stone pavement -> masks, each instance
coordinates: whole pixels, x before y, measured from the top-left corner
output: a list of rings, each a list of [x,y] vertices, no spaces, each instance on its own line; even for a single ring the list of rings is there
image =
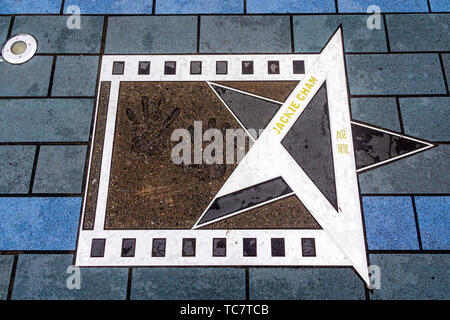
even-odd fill
[[[27,63],[17,67],[0,61],[0,299],[450,299],[450,175],[448,170],[450,155],[450,36],[450,2],[443,0],[348,0],[274,1],[252,0],[158,0],[154,1],[120,0],[97,1],[93,0],[3,0],[0,5],[0,43],[18,33],[31,33],[39,42],[37,55]],[[369,291],[351,269],[322,267],[308,268],[221,267],[81,268],[82,290],[67,290],[67,266],[73,265],[88,163],[101,57],[105,54],[319,53],[332,33],[341,23],[343,28],[352,118],[356,120],[429,141],[438,146],[419,154],[359,174],[366,239],[370,264],[381,267],[381,289]],[[366,28],[367,6],[377,4],[382,10],[381,28],[373,30]],[[66,27],[68,8],[73,5],[81,9],[81,30],[71,30]]]

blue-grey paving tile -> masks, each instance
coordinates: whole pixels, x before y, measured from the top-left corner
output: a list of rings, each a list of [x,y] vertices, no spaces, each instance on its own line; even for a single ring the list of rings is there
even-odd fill
[[[5,99],[0,101],[0,142],[59,142],[82,141],[89,141],[89,136],[94,99]]]
[[[7,295],[9,287],[12,265],[14,260],[14,256],[12,255],[0,255],[0,300],[5,300],[7,297]]]
[[[386,194],[393,193],[409,194],[422,193],[437,193],[441,194],[450,193],[450,182],[448,178],[448,169],[450,165],[450,145],[440,145],[440,146],[427,150],[418,154],[413,155],[363,173],[359,175],[360,188],[362,193]]]
[[[338,0],[338,7],[340,13],[353,12],[367,12],[367,8],[372,5],[376,5],[379,6],[382,12],[428,12],[427,0],[404,0],[400,1],[384,0]]]
[[[140,299],[165,300],[169,299],[180,300],[198,300],[213,299],[217,300],[228,299],[245,299],[245,270],[241,268],[138,268],[133,270],[133,280],[131,294],[131,299],[142,300]]]
[[[450,2],[447,0],[430,0],[431,10],[433,12],[450,12]]]
[[[414,214],[411,197],[381,196],[374,197],[363,197],[362,199],[364,214],[367,241],[369,250],[418,250],[419,246]]]
[[[51,73],[53,58],[44,56],[34,56],[31,60],[24,64],[20,65],[13,65],[4,61],[0,63],[0,74],[2,75],[0,78],[0,96],[46,96],[48,93],[49,84]]]
[[[36,146],[0,146],[0,193],[28,193],[34,159]]]
[[[411,94],[445,94],[446,90],[438,54],[370,54],[362,55],[355,54],[346,56],[348,75],[351,95],[389,95],[402,94],[406,95]]]
[[[103,25],[104,17],[98,16],[81,16],[81,29],[68,29],[67,24],[68,16],[19,16],[15,18],[12,34],[25,33],[33,35],[36,39],[38,43],[38,53],[99,53],[100,51]]]
[[[395,131],[399,132],[400,130],[399,118],[395,98],[383,97],[378,98],[351,98],[351,105],[352,119],[357,120]]]
[[[6,39],[10,23],[10,18],[8,17],[0,17],[0,44],[3,45],[3,43]]]
[[[87,146],[42,146],[40,149],[32,192],[35,193],[81,193]]]
[[[427,14],[419,14],[415,15],[405,14],[386,15],[386,22],[389,34],[390,47],[392,51],[450,51],[450,40],[449,36],[450,30],[450,16],[447,14]]]
[[[442,61],[443,61],[445,76],[446,74],[447,86],[448,90],[450,90],[450,54],[442,54]]]
[[[335,0],[312,0],[308,1],[288,0],[280,0],[276,1],[268,0],[247,0],[247,13],[336,13]]]
[[[228,14],[235,14],[244,13],[244,2],[241,0],[161,0],[163,1],[157,0],[156,3],[156,14]]]
[[[201,18],[200,45],[200,51],[208,53],[226,53],[230,52],[237,53],[264,53],[291,52],[290,27],[289,17],[285,16],[206,16]]]
[[[250,299],[259,300],[297,300],[310,299],[314,300],[321,299],[334,299],[338,300],[345,299],[365,299],[365,295],[364,284],[350,268],[300,268],[296,269],[292,268],[251,268],[249,272],[249,295]]]
[[[149,0],[82,0],[66,0],[65,2],[64,13],[71,13],[68,11],[69,7],[74,5],[79,7],[82,14],[152,14],[153,1]]]
[[[299,15],[293,17],[293,22],[295,49],[296,52],[320,52],[324,46],[342,22],[343,27],[345,52],[387,52],[387,44],[385,35],[384,24],[381,24],[381,29],[375,29],[371,30],[367,28],[366,23],[367,15]]]
[[[43,14],[60,13],[61,3],[62,0],[28,0],[24,1],[10,0],[2,0],[0,7],[0,14]]]
[[[189,53],[196,52],[197,40],[197,17],[193,16],[135,16],[131,17],[110,17],[108,21],[108,28],[105,51],[109,54],[146,53]]]
[[[429,140],[442,141],[450,140],[450,132],[449,128],[450,120],[450,97],[429,97],[425,98],[403,98],[399,99],[404,127],[406,134]]]
[[[450,250],[450,197],[448,196],[442,197],[420,196],[415,198],[415,202],[423,249],[428,250]]]
[[[2,227],[0,229],[0,250],[75,250],[81,203],[81,198],[77,197],[65,197],[57,198],[47,197],[43,198],[39,197],[2,197],[0,200],[0,223]]]
[[[99,57],[95,56],[58,56],[56,63],[52,91],[52,96],[94,96],[95,92],[97,73]]]
[[[12,300],[88,300],[122,300],[126,298],[128,272],[128,268],[80,268],[81,279],[80,281],[81,289],[68,289],[66,282],[69,277],[74,274],[72,270],[67,273],[67,269],[72,263],[73,256],[68,254],[23,254],[19,256],[16,272],[12,296]]]
[[[411,300],[433,300],[444,299],[446,300],[450,298],[450,270],[448,267],[450,263],[450,255],[446,254],[371,254],[369,257],[372,265],[376,265],[380,267],[381,277],[380,282],[381,288],[378,290],[373,290],[373,294],[370,295],[370,299],[377,300],[395,300],[400,299]]]

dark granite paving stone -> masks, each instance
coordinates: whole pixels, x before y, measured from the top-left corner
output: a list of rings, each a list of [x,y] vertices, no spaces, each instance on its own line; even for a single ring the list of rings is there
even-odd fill
[[[52,96],[94,96],[95,92],[98,64],[99,58],[94,56],[59,56],[56,63],[52,91]]]
[[[92,239],[91,248],[91,252],[90,256],[93,257],[104,257],[105,247],[106,243],[106,239]]]
[[[446,300],[450,299],[450,272],[448,266],[450,263],[450,255],[446,254],[370,254],[369,258],[372,265],[376,265],[380,267],[381,275],[381,288],[373,291],[370,295],[370,300]]]
[[[242,64],[242,74],[253,74],[254,72],[253,61],[243,61]]]
[[[350,268],[250,268],[249,277],[249,295],[251,300],[303,300],[310,299],[315,300],[329,299],[336,300],[365,299],[364,284]]]
[[[169,75],[175,75],[176,73],[176,62],[174,61],[166,61],[165,63],[164,70],[164,74]]]
[[[0,17],[0,46],[3,46],[3,43],[6,39],[8,31],[10,24],[10,17]]]
[[[194,238],[185,238],[183,239],[182,248],[182,256],[185,257],[194,257],[196,252],[196,239]]]
[[[190,64],[190,74],[194,74],[198,75],[202,73],[202,61],[191,61]]]
[[[345,52],[387,52],[387,46],[384,22],[381,18],[380,29],[369,29],[367,26],[367,15],[299,15],[293,17],[294,46],[296,52],[320,52],[330,38],[342,22],[344,41]]]
[[[200,52],[211,53],[226,53],[230,52],[237,53],[260,53],[291,52],[290,29],[289,16],[205,16],[201,19],[200,42]]]
[[[305,66],[304,61],[300,60],[294,60],[293,63],[293,73],[296,74],[305,74]]]
[[[80,268],[81,282],[80,280],[81,289],[68,289],[66,283],[71,275],[74,276],[74,271],[67,273],[67,268],[73,264],[73,256],[69,254],[23,254],[19,256],[12,297],[13,300],[112,300],[125,299],[126,295],[128,278],[128,268]]]
[[[217,61],[216,64],[216,74],[227,74],[228,72],[228,62],[226,61]]]
[[[386,15],[386,20],[389,36],[390,47],[392,51],[450,51],[450,40],[449,36],[450,30],[450,16],[446,14],[428,14],[406,15]]]
[[[115,75],[123,75],[124,73],[125,66],[125,62],[123,61],[114,61],[113,63],[112,74]]]
[[[450,4],[448,1],[444,0],[430,0],[431,10],[433,12],[450,12]]]
[[[446,90],[438,54],[373,54],[359,55],[355,54],[346,56],[348,74],[350,91],[351,95],[394,95],[398,94],[402,95],[417,94],[445,94]]]
[[[227,216],[242,210],[247,209],[287,194],[292,193],[291,188],[286,183],[283,178],[279,177],[250,187],[249,187],[215,199],[213,203],[208,210],[203,216],[199,222],[199,225],[206,223],[219,218],[223,218]]]
[[[357,169],[359,169],[373,165],[414,151],[426,147],[427,145],[416,141],[401,137],[353,123],[352,125],[352,131],[356,164]]]
[[[32,192],[35,193],[81,193],[86,156],[87,146],[41,146],[40,150]]]
[[[123,239],[122,243],[122,247],[121,256],[124,257],[133,257],[135,256],[136,244],[136,239]]]
[[[244,13],[244,2],[241,0],[188,0],[190,1],[182,0],[165,0],[159,1],[156,2],[156,14],[240,14]]]
[[[75,197],[25,197],[21,198],[17,197],[0,197],[0,250],[73,250],[75,249],[81,203],[81,198]]]
[[[287,0],[278,1],[264,0],[247,0],[247,13],[336,13],[335,0],[313,0],[309,1]]]
[[[133,272],[131,295],[131,299],[142,300],[203,300],[207,299],[218,300],[226,299],[231,300],[245,299],[245,269],[241,268],[136,268]]]
[[[430,97],[428,98],[402,98],[399,100],[405,133],[432,141],[450,141],[450,132],[449,128],[450,120],[450,97]]]
[[[227,241],[226,243],[226,238],[214,238],[213,241],[213,256],[216,257],[225,257],[226,255],[226,247]]]
[[[301,239],[302,255],[304,257],[314,257],[316,256],[316,252],[315,239],[313,238],[303,238]]]
[[[18,100],[10,99],[0,100],[0,142],[59,142],[82,141],[88,141],[90,129],[93,105],[93,99],[22,99]]]
[[[34,146],[0,146],[0,193],[28,193],[36,147]]]
[[[139,63],[138,74],[141,75],[148,75],[150,74],[150,70],[151,62],[149,61],[140,61]]]
[[[271,253],[273,257],[284,257],[285,255],[285,242],[284,238],[272,238],[271,241]]]
[[[359,174],[360,187],[363,194],[367,193],[371,194],[394,193],[410,194],[425,193],[450,193],[450,183],[448,180],[448,173],[450,154],[450,145],[442,145],[425,151],[363,173]]]
[[[418,250],[419,246],[412,202],[410,197],[382,196],[368,197],[364,196],[362,199],[368,247],[371,250]]]
[[[447,87],[449,91],[450,89],[450,54],[442,54],[442,56],[443,66],[447,82]]]
[[[414,197],[418,217],[418,221],[423,249],[428,250],[450,250],[450,197],[448,196],[437,197],[427,196],[420,196],[418,197]]]
[[[153,239],[152,244],[152,257],[165,257],[166,247],[166,239]]]
[[[6,300],[8,292],[10,281],[10,279],[14,257],[13,255],[0,255],[0,300]]]
[[[137,0],[100,0],[102,1],[94,0],[65,0],[65,13],[69,12],[68,10],[70,6],[77,5],[80,9],[82,14],[152,14],[153,1],[145,0],[147,1]]]
[[[394,131],[399,132],[401,131],[400,126],[398,112],[395,98],[385,97],[378,98],[351,98],[351,107],[352,119],[371,124]]]
[[[257,239],[255,238],[244,238],[243,241],[243,256],[246,257],[256,257],[257,255]]]
[[[63,0],[31,0],[23,1],[12,0],[8,1],[4,1],[0,7],[0,14],[57,14],[60,12],[61,2]]]
[[[276,113],[280,107],[280,104],[269,101],[242,93],[212,84],[211,86],[220,97],[226,105],[235,115],[246,129],[264,129]],[[256,140],[255,132],[249,132]]]
[[[133,16],[131,17],[119,16],[109,18],[105,51],[109,54],[129,54],[142,53],[146,54],[155,53],[191,53],[197,51],[197,17],[193,16]]]
[[[53,60],[53,57],[35,56],[31,60],[24,64],[20,65],[13,65],[6,62],[5,61],[0,63],[0,74],[2,75],[0,78],[0,96],[47,96]]]
[[[202,228],[204,229],[322,229],[315,219],[295,194],[249,210],[242,213],[213,223]]]
[[[281,142],[282,144],[294,159],[302,168],[308,176],[333,206],[337,211],[338,209],[333,161],[333,154],[331,142],[330,128],[327,99],[327,94],[326,83],[324,83],[288,132]]]
[[[83,16],[81,19],[81,29],[71,29],[67,28],[67,16],[17,16],[14,23],[12,34],[27,33],[35,37],[38,43],[38,53],[99,53],[101,44],[102,32],[104,17],[98,16]]]
[[[401,1],[383,0],[338,0],[338,8],[340,13],[355,12],[359,12],[363,13],[367,12],[367,8],[372,5],[376,5],[380,8],[382,12],[428,12],[427,0],[405,0]]]

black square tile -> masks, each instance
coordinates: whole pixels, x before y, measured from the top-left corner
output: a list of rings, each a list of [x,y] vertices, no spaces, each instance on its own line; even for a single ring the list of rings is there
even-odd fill
[[[182,252],[182,256],[185,257],[194,257],[196,253],[196,239],[194,238],[183,238]]]
[[[121,256],[124,257],[134,257],[135,255],[136,239],[123,239],[122,244],[122,249]]]
[[[305,74],[305,65],[303,60],[294,60],[293,63],[293,73],[296,74]]]
[[[283,238],[272,238],[271,241],[271,246],[272,256],[275,257],[284,257],[285,255],[285,239]]]
[[[257,256],[257,239],[255,238],[244,238],[243,241],[243,255],[249,257]]]
[[[302,256],[305,257],[314,257],[316,256],[315,239],[313,238],[303,238],[301,239],[302,247]]]
[[[253,74],[254,72],[254,70],[253,61],[242,61],[242,74]]]
[[[202,61],[191,61],[190,64],[190,74],[197,75],[198,75],[202,73]]]
[[[164,73],[166,75],[175,75],[176,73],[176,61],[167,61],[165,62]]]
[[[151,62],[149,61],[140,61],[139,63],[139,67],[138,74],[141,75],[149,75],[150,73],[150,68]]]
[[[125,62],[123,61],[116,61],[114,62],[113,63],[113,67],[112,74],[115,75],[123,75],[124,73]]]
[[[228,70],[228,62],[226,61],[217,61],[216,64],[216,74],[227,74]]]
[[[155,238],[154,240],[153,238],[152,249],[152,257],[165,257],[166,245],[166,239],[162,238]]]
[[[213,241],[213,256],[216,257],[225,257],[226,255],[226,238],[214,238]]]
[[[279,61],[268,61],[268,74],[279,74],[280,72]]]
[[[91,249],[91,253],[90,256],[93,257],[104,257],[105,247],[106,239],[92,239]]]

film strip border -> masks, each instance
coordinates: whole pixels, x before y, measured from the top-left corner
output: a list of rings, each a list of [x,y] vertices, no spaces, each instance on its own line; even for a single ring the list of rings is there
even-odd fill
[[[128,230],[124,231],[108,230],[103,232],[85,231],[81,232],[77,253],[76,264],[80,266],[197,266],[205,265],[212,266],[278,265],[291,266],[306,265],[328,265],[345,266],[350,264],[340,251],[329,238],[324,230],[175,230]]]
[[[106,55],[102,59],[101,81],[208,81],[294,81],[303,79],[305,74],[318,56],[318,54],[303,55],[287,54],[278,54],[274,55],[122,55],[118,56]]]

